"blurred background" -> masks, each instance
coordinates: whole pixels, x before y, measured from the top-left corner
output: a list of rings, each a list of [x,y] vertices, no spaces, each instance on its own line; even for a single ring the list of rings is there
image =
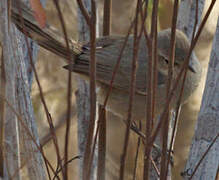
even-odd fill
[[[219,12],[219,2],[216,2],[216,6],[213,11],[196,46],[195,51],[203,67],[203,78],[199,88],[191,98],[187,104],[183,106],[178,128],[174,151],[174,158],[173,179],[180,180],[180,173],[183,169],[189,151],[189,147],[194,131],[195,123],[199,109],[202,95],[211,47],[213,37],[216,26],[216,22]],[[64,153],[65,122],[66,118],[65,113],[66,113],[67,79],[68,72],[62,68],[66,63],[59,57],[41,48],[40,49],[36,66],[46,101],[48,105],[49,111],[54,121],[60,149]],[[114,180],[118,176],[119,170],[120,155],[122,151],[122,145],[124,137],[125,125],[120,119],[112,114],[107,113],[107,159],[106,161],[107,179]],[[52,164],[56,164],[54,149],[49,132],[50,132],[43,107],[39,97],[39,93],[37,85],[34,79],[32,90],[32,98],[41,142],[44,146],[45,153],[48,159],[52,161]],[[136,0],[112,0],[112,23],[111,34],[126,34],[134,15],[136,6]],[[76,1],[64,0],[60,4],[67,26],[69,38],[77,39],[77,10]],[[75,104],[75,98],[74,93],[77,89],[76,75],[72,73],[73,94],[72,119],[69,151],[70,157],[79,156],[77,149],[77,108]],[[172,10],[173,4],[172,0],[160,0],[159,11],[159,20],[158,29],[161,30],[171,26]],[[47,1],[46,9],[47,17],[47,23],[50,25],[60,29],[60,25],[56,11],[52,1]],[[127,166],[127,177],[131,177],[134,160],[134,156],[136,149],[136,136],[131,132],[131,140],[129,147]],[[78,166],[77,167],[78,160],[75,160],[69,164],[69,177],[77,180]],[[103,1],[99,0],[98,5],[100,21],[101,22],[103,7]],[[210,0],[206,0],[204,14],[209,5]],[[148,24],[150,23],[150,11],[149,13]],[[152,0],[149,5],[152,10]]]

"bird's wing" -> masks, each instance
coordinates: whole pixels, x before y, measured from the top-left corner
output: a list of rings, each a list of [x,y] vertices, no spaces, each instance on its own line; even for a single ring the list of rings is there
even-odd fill
[[[124,41],[124,37],[116,36],[105,36],[107,37],[102,37],[97,39],[96,42],[96,75],[97,81],[98,81],[107,85],[109,85],[112,78],[113,72],[118,60],[119,53]],[[90,43],[88,43],[83,46],[83,53],[77,57],[77,58],[74,64],[65,66],[65,68],[69,69],[74,72],[88,76],[89,76],[90,53]],[[123,64],[126,62],[122,56],[119,68],[116,74],[113,86],[122,90],[125,86],[128,91],[128,79],[130,79],[126,76],[126,71],[130,71],[126,68],[124,72],[124,69]],[[130,44],[128,42],[127,46]],[[125,50],[124,53],[126,52]]]
[[[115,68],[119,59],[120,54],[123,44],[125,40],[125,37],[117,36],[105,36],[107,37],[98,38],[96,44],[96,75],[97,81],[109,86],[112,80],[113,72],[115,72]],[[113,87],[125,91],[129,92],[129,88],[130,86],[132,69],[133,51],[133,38],[131,35],[122,54],[118,69],[116,73],[115,78],[113,82]],[[148,61],[146,44],[143,39],[140,43],[140,46],[138,56],[138,67],[136,75],[136,93],[140,95],[146,95],[147,93],[146,70],[147,72],[147,59]],[[84,75],[89,76],[90,51],[90,44],[86,44],[83,49],[84,49],[83,53],[77,57],[75,64],[65,66],[65,68],[69,69],[79,74],[83,74]],[[158,73],[158,84],[164,83],[164,79],[162,75]]]

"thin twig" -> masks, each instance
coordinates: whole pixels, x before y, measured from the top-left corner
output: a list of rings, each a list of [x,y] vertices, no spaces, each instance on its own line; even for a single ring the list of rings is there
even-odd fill
[[[178,14],[179,0],[175,0],[174,3],[173,13],[172,18],[171,37],[170,44],[169,58],[168,73],[168,78],[166,86],[167,86],[166,96],[168,97],[171,88],[173,77],[173,72],[175,57],[175,44],[176,38],[175,40],[176,32],[176,28],[177,18]],[[169,124],[170,118],[169,113],[170,109],[170,105],[167,105],[168,109],[168,112],[163,123],[163,132],[162,136],[163,140],[162,150],[161,163],[161,180],[167,179],[166,178],[166,176],[168,173],[167,159],[168,145],[168,138]]]
[[[90,25],[91,17],[89,15],[82,1],[83,0],[77,0],[78,5],[85,19],[87,24],[88,24],[89,27]]]
[[[67,92],[67,116],[66,120],[65,143],[65,147],[64,164],[66,164],[65,168],[61,171],[64,173],[64,179],[67,180],[68,180],[68,164],[66,163],[68,160],[68,152],[69,136],[70,132],[71,116],[71,108],[72,100],[71,102],[72,96],[72,80],[71,80],[72,75],[70,69],[68,72],[68,80],[67,87],[68,91]],[[54,3],[56,7],[61,24],[65,40],[67,50],[68,54],[68,61],[70,65],[72,61],[72,55],[70,51],[69,40],[68,42],[68,37],[64,20],[59,4],[58,0],[53,0]]]
[[[203,155],[196,165],[194,169],[194,170],[189,178],[189,180],[192,180],[193,177],[198,168],[205,157],[210,150],[212,146],[213,146],[219,136],[219,133],[218,133],[213,140]]]
[[[90,29],[90,77],[90,120],[88,130],[87,139],[84,157],[83,172],[83,180],[91,179],[90,178],[91,172],[91,168],[93,157],[92,148],[95,147],[95,143],[93,143],[93,139],[95,126],[96,108],[96,61],[95,57],[96,49],[96,4],[94,0],[91,0],[91,10]]]
[[[79,159],[83,156],[76,156],[72,158],[63,164],[63,166],[62,166],[58,169],[57,169],[55,174],[53,178],[53,180],[56,180],[54,179],[58,177],[58,172],[59,174],[62,170],[64,168],[68,165],[66,164],[70,164],[73,160]]]
[[[154,0],[153,3],[152,18],[151,25],[150,40],[148,44],[148,57],[147,76],[147,97],[146,101],[147,105],[146,116],[146,120],[145,133],[147,142],[149,142],[152,130],[152,114],[154,114],[154,112],[155,102],[152,102],[153,99],[154,101],[153,88],[157,85],[153,86],[152,81],[153,83],[153,62],[157,55],[156,53],[158,53],[156,51],[154,52],[155,47],[156,49],[155,45],[157,45],[157,32],[155,34],[155,31],[157,31],[157,21],[158,8],[159,0]],[[144,179],[148,180],[149,176],[149,160],[151,149],[152,146],[147,146],[146,144],[145,149],[144,169]]]
[[[104,112],[102,119],[100,119],[99,131],[98,148],[98,161],[97,176],[97,180],[105,180],[105,167],[106,151],[106,110],[101,108],[103,108],[100,104],[99,106],[100,114],[103,110]]]
[[[136,152],[134,164],[133,176],[133,180],[136,180],[136,176],[137,164],[138,160],[139,150],[141,142],[141,139],[139,135],[138,139],[137,146],[136,150],[137,148]],[[141,120],[139,123],[139,129],[141,132]]]
[[[107,36],[110,35],[111,25],[111,12],[112,4],[112,0],[105,0],[104,3],[104,8],[103,23],[103,36]]]
[[[134,30],[134,38],[133,51],[132,70],[130,86],[129,101],[128,111],[127,124],[126,129],[124,142],[123,149],[121,157],[120,168],[120,172],[119,179],[122,180],[124,179],[124,174],[126,157],[128,148],[129,138],[130,133],[130,129],[132,122],[132,111],[135,93],[136,83],[137,62],[138,58],[138,56],[139,45],[140,41],[142,32],[138,37],[138,17],[141,9],[140,6],[141,1],[139,0],[138,0],[137,5],[135,18],[136,18]]]
[[[104,107],[99,105],[99,112],[100,110],[99,117],[99,131],[98,150],[98,161],[97,176],[97,180],[105,180],[105,170],[106,152],[106,111]],[[112,0],[105,0],[104,3],[103,28],[103,36],[107,36],[110,35],[111,23],[111,16]],[[103,113],[102,117],[101,114],[101,113]]]
[[[158,177],[159,178],[160,177],[160,173],[158,168],[156,164],[152,158],[151,157],[150,155],[150,161],[152,162],[152,166],[153,166]]]

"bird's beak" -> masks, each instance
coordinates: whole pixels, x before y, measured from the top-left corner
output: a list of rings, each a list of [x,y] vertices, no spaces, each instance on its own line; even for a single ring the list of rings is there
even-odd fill
[[[195,54],[193,53],[192,52],[191,58],[190,58],[188,67],[189,69],[190,70],[195,73],[197,73],[196,64],[196,63],[198,60]]]

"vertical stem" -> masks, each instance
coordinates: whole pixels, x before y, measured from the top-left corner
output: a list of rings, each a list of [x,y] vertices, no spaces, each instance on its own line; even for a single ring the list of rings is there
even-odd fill
[[[106,110],[102,107],[104,106],[99,105],[99,116],[101,119],[100,118],[99,125],[99,131],[98,148],[98,163],[97,176],[97,180],[105,180],[105,167],[106,149]],[[100,116],[101,114],[101,117]]]
[[[152,146],[150,146],[148,142],[150,141],[152,127],[152,123],[153,119],[152,118],[154,114],[154,103],[156,103],[151,101],[154,100],[155,100],[155,95],[153,91],[152,92],[152,88],[154,89],[156,85],[155,86],[152,84],[153,80],[153,71],[151,70],[155,70],[154,73],[156,76],[156,72],[155,68],[156,63],[154,63],[154,69],[153,66],[153,62],[156,62],[156,50],[155,50],[157,43],[157,32],[154,31],[157,31],[157,17],[159,0],[154,0],[153,4],[152,17],[151,29],[150,38],[148,45],[148,57],[147,76],[147,106],[146,123],[146,127],[145,132],[147,139],[147,141],[145,149],[144,171],[144,173],[143,175],[146,180],[149,178],[150,170],[149,172],[150,162],[150,158],[149,158]],[[156,83],[156,80],[153,82]]]

